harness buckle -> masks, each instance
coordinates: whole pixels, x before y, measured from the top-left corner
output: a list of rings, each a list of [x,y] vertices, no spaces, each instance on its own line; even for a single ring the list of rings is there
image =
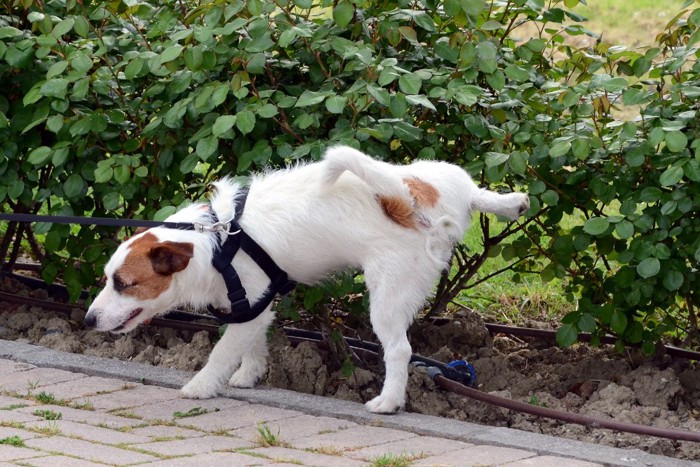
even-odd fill
[[[205,225],[198,222],[193,222],[194,230],[200,233],[209,232],[218,232],[223,233],[227,235],[236,235],[240,233],[241,229],[234,231],[231,230],[231,222],[217,222],[211,225]]]

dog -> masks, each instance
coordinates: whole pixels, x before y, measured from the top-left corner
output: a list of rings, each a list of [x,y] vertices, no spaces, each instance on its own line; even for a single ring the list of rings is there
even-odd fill
[[[514,221],[529,209],[529,196],[522,193],[499,194],[479,187],[461,167],[444,162],[422,160],[406,165],[393,165],[372,158],[353,148],[341,146],[329,148],[321,161],[253,176],[239,224],[295,282],[315,285],[336,270],[361,268],[369,293],[371,325],[384,350],[385,380],[381,393],[365,405],[373,413],[392,413],[404,407],[411,349],[406,331],[429,295],[442,271],[449,266],[453,245],[464,237],[472,211],[493,213]],[[156,227],[134,235],[121,244],[105,266],[106,285],[91,304],[85,318],[86,325],[100,331],[129,332],[139,324],[182,304],[202,309],[210,305],[223,309],[231,306],[222,276],[212,267],[212,256],[223,240],[223,234]],[[266,331],[274,319],[269,305],[260,316],[246,323],[229,325],[203,368],[180,390],[186,398],[214,398],[226,383],[237,388],[252,388],[267,371]],[[166,221],[213,224],[212,210],[220,220],[233,219],[243,188],[229,178],[216,182],[211,204],[192,204],[171,216]],[[248,295],[253,301],[264,294],[271,280],[245,252],[238,252],[232,262]]]

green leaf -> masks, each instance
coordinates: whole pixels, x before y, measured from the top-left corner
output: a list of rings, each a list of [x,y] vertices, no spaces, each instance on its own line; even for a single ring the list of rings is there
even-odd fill
[[[39,93],[44,96],[57,98],[61,99],[65,98],[67,90],[68,84],[68,80],[61,78],[55,78],[45,82],[39,89]]]
[[[181,44],[174,44],[164,50],[159,56],[159,61],[161,64],[166,63],[175,59],[178,57],[184,48]]]
[[[634,234],[634,225],[630,222],[626,220],[623,220],[617,223],[615,227],[615,231],[621,239],[626,239],[631,238]]]
[[[406,95],[406,101],[412,104],[416,105],[420,105],[431,110],[436,112],[437,110],[430,100],[424,95]]]
[[[60,61],[55,63],[47,70],[46,79],[49,80],[63,73],[68,65],[68,61]]]
[[[205,161],[212,155],[217,151],[219,141],[217,137],[213,135],[208,136],[199,140],[196,146],[196,153],[201,159]]]
[[[674,130],[666,133],[665,138],[666,145],[670,152],[680,152],[684,150],[688,142],[686,135],[680,131]]]
[[[326,94],[307,90],[305,90],[301,95],[297,101],[294,107],[305,107],[314,105],[322,102],[326,98]]]
[[[64,118],[63,115],[54,115],[49,117],[46,122],[46,126],[48,130],[54,133],[58,133],[63,126],[64,122]]]
[[[236,122],[236,116],[230,115],[223,115],[218,117],[212,126],[212,134],[216,137],[218,137],[230,130]]]
[[[69,198],[73,198],[78,196],[82,194],[85,185],[82,177],[78,174],[71,174],[65,181],[63,186],[64,194]]]
[[[669,186],[677,184],[683,177],[684,171],[682,167],[676,166],[672,166],[667,169],[662,173],[660,177],[659,182],[662,186]]]
[[[239,131],[244,135],[249,133],[255,128],[256,118],[254,113],[248,110],[244,110],[236,114],[236,119],[235,124]]]
[[[681,272],[676,270],[671,269],[664,273],[663,284],[666,289],[670,291],[674,291],[680,289],[684,282],[684,276]]]
[[[61,21],[53,28],[52,35],[57,38],[62,36],[68,33],[72,29],[75,22],[74,18],[68,18]]]
[[[32,164],[36,166],[43,165],[51,156],[52,151],[50,147],[46,146],[40,146],[30,152],[27,158],[27,162]]]
[[[328,98],[325,102],[325,106],[327,110],[331,113],[336,114],[340,114],[344,111],[346,104],[346,98],[341,96],[336,95]]]
[[[271,118],[277,115],[278,113],[277,107],[275,105],[268,103],[257,109],[257,115],[263,118]],[[327,100],[326,105],[328,105],[327,102]]]
[[[626,79],[619,77],[613,78],[606,81],[602,84],[603,89],[609,92],[617,92],[627,87],[629,83],[628,83]]]
[[[554,158],[563,156],[567,154],[572,145],[570,141],[563,141],[556,144],[550,148],[549,153],[550,157]]]
[[[584,223],[583,230],[590,235],[598,236],[604,234],[608,230],[610,223],[608,218],[594,217],[589,219]]]
[[[650,257],[640,262],[637,267],[637,272],[641,277],[646,278],[650,278],[656,276],[660,271],[660,262],[658,258]]]
[[[0,27],[0,39],[2,39],[14,37],[22,35],[22,31],[18,29],[11,26],[2,26],[4,27]]]
[[[559,346],[564,348],[569,347],[575,343],[578,339],[578,331],[577,327],[573,324],[563,324],[557,331],[556,335],[556,339]]]
[[[89,22],[85,17],[81,16],[76,16],[75,19],[74,29],[78,35],[84,38],[87,38],[89,31]]]
[[[498,67],[496,58],[497,56],[497,47],[491,42],[485,41],[479,43],[477,46],[478,58],[477,62],[480,70],[485,73],[489,74],[494,72]]]
[[[619,335],[624,333],[624,332],[627,327],[628,320],[626,315],[621,311],[617,309],[613,311],[610,321],[610,327],[613,332]]]
[[[419,94],[422,84],[422,79],[418,75],[413,73],[408,73],[410,74],[405,74],[400,77],[398,82],[400,90],[406,94],[411,95]]]
[[[144,66],[145,62],[142,58],[136,57],[130,61],[124,70],[124,74],[127,80],[132,80],[140,73]]]
[[[502,164],[506,162],[509,158],[509,154],[505,153],[491,152],[485,152],[485,162],[487,167],[494,167]]]
[[[596,323],[595,319],[593,315],[589,313],[583,313],[580,318],[578,322],[578,328],[583,332],[587,332],[589,333],[594,331],[596,327]]]
[[[352,20],[354,16],[355,11],[355,7],[350,1],[342,0],[337,5],[333,10],[333,18],[338,25],[342,28],[345,28]]]

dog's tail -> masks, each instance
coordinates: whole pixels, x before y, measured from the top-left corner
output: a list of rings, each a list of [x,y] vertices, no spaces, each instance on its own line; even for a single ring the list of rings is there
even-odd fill
[[[389,196],[410,198],[409,192],[400,175],[396,173],[393,166],[384,162],[376,160],[355,149],[345,146],[336,146],[328,149],[325,154],[324,159],[325,164],[322,182],[325,187],[331,187],[346,170],[361,179],[377,193],[385,196]]]

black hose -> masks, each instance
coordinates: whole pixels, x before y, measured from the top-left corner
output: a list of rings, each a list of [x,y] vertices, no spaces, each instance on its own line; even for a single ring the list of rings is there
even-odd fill
[[[434,382],[444,389],[466,397],[486,403],[518,412],[527,413],[539,417],[552,419],[587,426],[593,428],[602,428],[643,435],[678,440],[700,442],[700,433],[652,426],[647,426],[613,420],[605,419],[543,407],[500,397],[470,388],[449,379],[437,372],[433,377]]]

